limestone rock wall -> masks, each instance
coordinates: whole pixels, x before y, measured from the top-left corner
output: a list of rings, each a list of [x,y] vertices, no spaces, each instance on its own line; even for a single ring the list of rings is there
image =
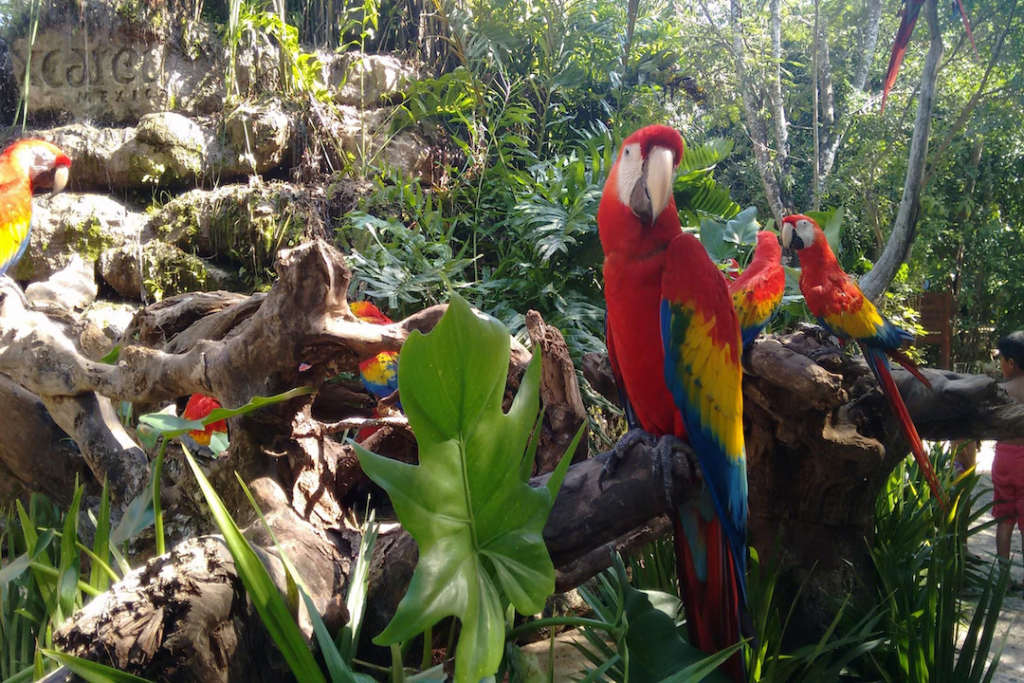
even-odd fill
[[[14,121],[16,102],[9,94],[28,92],[28,135],[58,144],[73,160],[69,191],[52,199],[37,198],[30,247],[12,275],[23,283],[44,283],[70,267],[77,277],[89,270],[100,297],[147,302],[184,291],[219,289],[247,290],[268,284],[277,251],[313,237],[332,237],[337,217],[352,208],[368,183],[357,181],[364,166],[388,166],[428,181],[433,175],[435,134],[421,129],[395,130],[395,102],[419,74],[416,64],[399,56],[331,52],[303,47],[303,62],[316,81],[300,90],[291,77],[285,85],[278,70],[297,55],[283,55],[266,34],[240,43],[232,63],[219,26],[176,15],[163,0],[129,5],[104,2],[81,4],[52,0],[45,2],[33,41],[30,17],[18,17],[0,31],[0,114],[5,121]],[[325,187],[348,186],[328,197]]]

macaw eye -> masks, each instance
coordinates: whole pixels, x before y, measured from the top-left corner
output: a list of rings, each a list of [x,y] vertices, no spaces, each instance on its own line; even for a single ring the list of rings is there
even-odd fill
[[[624,152],[624,155],[628,157],[630,153],[628,149],[627,148]]]

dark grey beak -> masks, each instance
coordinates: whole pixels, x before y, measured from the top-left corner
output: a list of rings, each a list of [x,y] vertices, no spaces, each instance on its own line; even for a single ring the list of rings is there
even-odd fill
[[[653,214],[651,198],[648,192],[646,181],[647,161],[644,161],[642,174],[635,184],[630,197],[630,207],[633,213],[640,219],[643,224],[648,226],[653,224],[655,218]]]

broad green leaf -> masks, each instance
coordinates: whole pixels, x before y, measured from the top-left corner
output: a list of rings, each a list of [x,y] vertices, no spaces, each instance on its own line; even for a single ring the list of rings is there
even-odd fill
[[[370,559],[378,537],[379,527],[375,518],[375,512],[371,512],[363,524],[359,552],[355,567],[350,574],[346,605],[349,616],[349,622],[343,626],[337,635],[337,641],[342,658],[349,662],[354,658],[359,641],[366,605],[369,579]]]
[[[153,479],[151,475],[148,485],[129,505],[125,511],[120,522],[110,535],[110,547],[115,548],[119,547],[155,523],[155,518],[152,504],[153,490]],[[155,463],[151,463],[150,468],[152,474]]]
[[[723,238],[728,242],[735,245],[752,245],[756,243],[759,226],[756,219],[757,211],[756,206],[751,206],[741,212],[725,224]]]
[[[710,673],[713,680],[727,680],[720,673],[713,670],[729,657],[714,661],[709,667],[702,666],[707,664],[708,655],[686,642],[677,629],[674,618],[653,605],[648,594],[635,588],[630,583],[621,559],[617,554],[614,559],[614,569],[624,596],[625,615],[628,628],[624,639],[629,652],[629,679],[640,681],[661,681],[671,677],[676,680],[699,681]],[[693,678],[675,678],[683,671],[696,674]]]
[[[0,571],[0,588],[6,587],[8,583],[18,578],[39,556],[49,545],[54,536],[54,529],[47,529],[37,539],[33,550],[23,554],[5,566]]]
[[[402,524],[418,542],[420,555],[410,586],[389,626],[373,642],[387,646],[416,636],[449,615],[459,617],[462,627],[456,655],[455,680],[461,683],[475,683],[496,673],[502,657],[505,631],[504,612],[508,601],[524,615],[538,612],[554,589],[554,569],[541,535],[555,495],[548,487],[532,488],[519,470],[539,408],[540,353],[534,356],[508,414],[501,411],[509,360],[509,332],[494,318],[475,315],[465,301],[456,295],[443,318],[429,335],[412,332],[400,355],[399,386],[404,408],[419,446],[419,465],[408,465],[356,448],[365,474],[387,491]],[[553,478],[562,478],[572,455],[570,448]]]
[[[46,649],[40,649],[43,655],[59,663],[89,683],[148,683],[148,679],[142,678],[96,662],[75,656]]]
[[[148,426],[155,430],[157,434],[172,435],[176,435],[195,430],[201,431],[205,428],[203,422],[198,420],[188,420],[169,413],[157,412],[159,413],[151,413],[140,416],[139,422]]]
[[[117,344],[105,355],[100,360],[101,363],[113,365],[117,363],[121,352],[122,346],[121,344]]]
[[[210,436],[210,442],[208,446],[215,455],[219,455],[228,449],[229,445],[229,441],[227,433],[223,432],[213,432]]]
[[[4,680],[3,683],[28,683],[34,680],[34,668],[30,666]]]
[[[72,503],[65,517],[61,541],[61,551],[59,565],[58,596],[59,611],[53,617],[54,624],[58,626],[75,611],[78,594],[79,571],[81,558],[76,544],[77,540],[80,502],[84,487],[78,485],[77,477]]]
[[[198,482],[213,516],[224,538],[249,597],[296,678],[304,682],[317,683],[325,680],[298,626],[292,616],[285,601],[266,568],[232,519],[229,512],[187,448],[183,448],[186,459]]]
[[[203,425],[241,415],[247,414],[264,407],[284,402],[300,396],[309,395],[315,393],[315,387],[304,386],[295,388],[283,393],[268,397],[255,396],[249,402],[237,408],[218,408],[213,410],[201,421]]]
[[[738,252],[734,244],[726,240],[725,233],[726,226],[708,218],[703,218],[700,222],[700,228],[699,239],[713,261],[717,263],[724,262],[737,256]]]

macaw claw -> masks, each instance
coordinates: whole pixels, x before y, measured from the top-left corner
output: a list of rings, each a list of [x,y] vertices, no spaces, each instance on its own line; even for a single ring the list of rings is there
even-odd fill
[[[638,443],[642,443],[648,447],[654,447],[656,443],[656,438],[648,432],[638,427],[630,430],[616,443],[611,452],[611,456],[606,460],[598,481],[599,490],[603,490],[603,483],[606,478],[614,475],[620,462],[629,450]]]
[[[688,442],[673,435],[666,435],[659,438],[655,447],[655,467],[660,467],[665,497],[670,510],[676,506],[673,495],[674,489],[673,473],[676,454],[681,453],[686,456],[690,471],[690,480],[704,481],[699,467],[695,467],[696,455],[692,447]]]

